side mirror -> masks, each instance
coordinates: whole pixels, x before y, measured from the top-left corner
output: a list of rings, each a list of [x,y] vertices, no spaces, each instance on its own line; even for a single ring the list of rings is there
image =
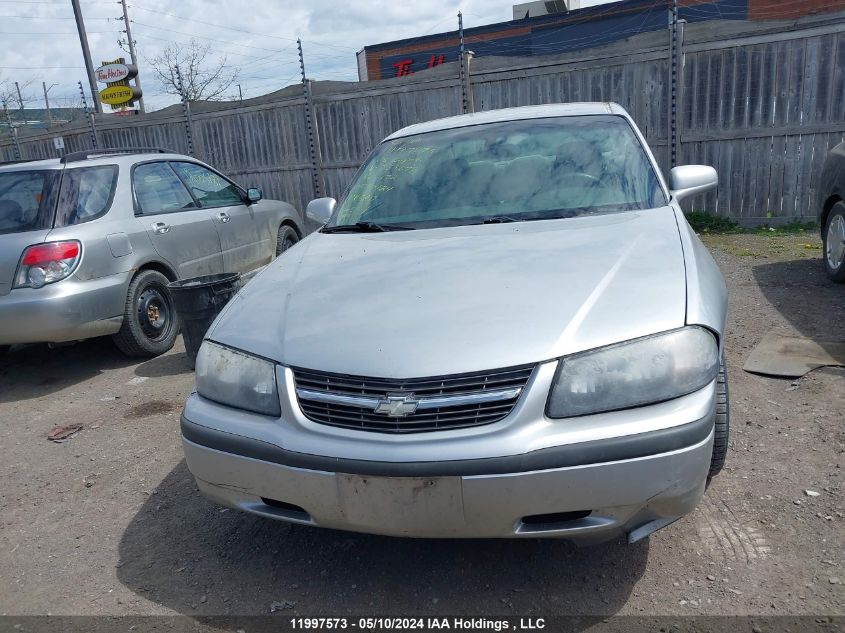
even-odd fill
[[[247,191],[247,198],[250,203],[254,203],[258,202],[263,198],[263,194],[261,188],[248,188]]]
[[[306,211],[306,218],[311,221],[316,223],[321,226],[327,223],[333,214],[336,204],[335,198],[325,197],[312,200],[307,206]]]
[[[700,165],[687,165],[673,168],[670,172],[669,177],[670,194],[679,202],[689,197],[706,192],[717,187],[718,183],[718,176],[716,170],[710,166]]]

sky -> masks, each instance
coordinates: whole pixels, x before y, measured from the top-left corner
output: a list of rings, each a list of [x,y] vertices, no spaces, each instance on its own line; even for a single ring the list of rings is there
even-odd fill
[[[302,38],[307,75],[312,79],[357,81],[356,52],[364,46],[397,39],[457,29],[457,12],[462,10],[465,28],[512,19],[512,2],[497,0],[428,0],[410,3],[402,0],[358,0],[353,2],[268,0],[262,2],[242,0],[181,0],[128,0],[129,12],[145,99],[148,109],[158,109],[177,101],[157,84],[146,62],[171,42],[188,42],[192,37],[202,44],[210,46],[209,61],[225,58],[227,65],[240,68],[239,82],[245,99],[268,93],[300,80],[295,38]],[[44,107],[42,82],[47,82],[51,106],[78,106],[80,102],[78,80],[88,85],[70,0],[0,0],[0,82],[20,82],[25,107]],[[125,39],[120,3],[114,0],[80,0],[94,66],[105,60],[130,56],[118,46],[118,40]],[[608,0],[584,0],[583,7]],[[231,97],[237,98],[237,86],[231,87]]]

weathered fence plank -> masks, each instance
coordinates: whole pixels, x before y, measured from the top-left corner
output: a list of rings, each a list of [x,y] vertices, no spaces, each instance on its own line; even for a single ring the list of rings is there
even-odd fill
[[[721,189],[690,201],[688,208],[716,213],[750,223],[814,217],[818,200],[818,174],[826,152],[845,137],[845,13],[811,16],[797,21],[752,23],[717,21],[686,24],[678,88],[683,97],[678,115],[679,162],[712,164],[720,174]],[[590,50],[535,58],[480,57],[473,62],[472,88],[476,110],[558,102],[615,101],[623,105],[640,125],[662,169],[669,168],[669,37],[658,31]],[[262,186],[266,196],[285,199],[302,209],[314,195],[308,141],[305,129],[305,102],[299,84],[246,102],[192,104],[195,154],[247,185]],[[313,82],[313,116],[319,131],[320,166],[328,195],[340,196],[366,155],[383,138],[402,126],[460,113],[461,91],[456,63],[443,65],[412,77],[361,83]],[[133,120],[102,116],[96,119],[102,146],[160,146],[186,153],[185,125],[178,106]],[[90,148],[90,136],[85,124],[19,135],[23,159],[56,157],[51,137],[63,135],[67,152]],[[12,160],[15,151],[10,136],[0,136],[0,160]]]

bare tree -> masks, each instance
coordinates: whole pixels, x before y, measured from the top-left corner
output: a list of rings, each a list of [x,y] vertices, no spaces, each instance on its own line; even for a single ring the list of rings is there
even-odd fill
[[[202,45],[193,39],[186,45],[175,43],[169,44],[160,55],[148,60],[156,74],[159,82],[166,93],[178,95],[188,101],[211,100],[221,99],[223,95],[237,80],[240,72],[240,68],[228,66],[226,57],[224,56],[215,61],[205,62],[211,51],[209,45]],[[181,91],[177,72],[177,68],[181,77]]]
[[[18,87],[15,86],[15,80],[4,77],[0,73],[0,102],[6,102],[8,109],[23,109],[27,103],[31,100],[25,93],[35,81],[32,77],[24,81],[20,81]],[[19,101],[18,88],[20,90],[21,98]]]

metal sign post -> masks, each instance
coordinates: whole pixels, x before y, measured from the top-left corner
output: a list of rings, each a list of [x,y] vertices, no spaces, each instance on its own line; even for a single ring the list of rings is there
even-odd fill
[[[94,74],[94,70],[92,62],[83,18],[80,7],[79,0],[71,0],[72,5],[77,27],[90,87],[94,104],[94,109],[97,113],[101,111]]]

